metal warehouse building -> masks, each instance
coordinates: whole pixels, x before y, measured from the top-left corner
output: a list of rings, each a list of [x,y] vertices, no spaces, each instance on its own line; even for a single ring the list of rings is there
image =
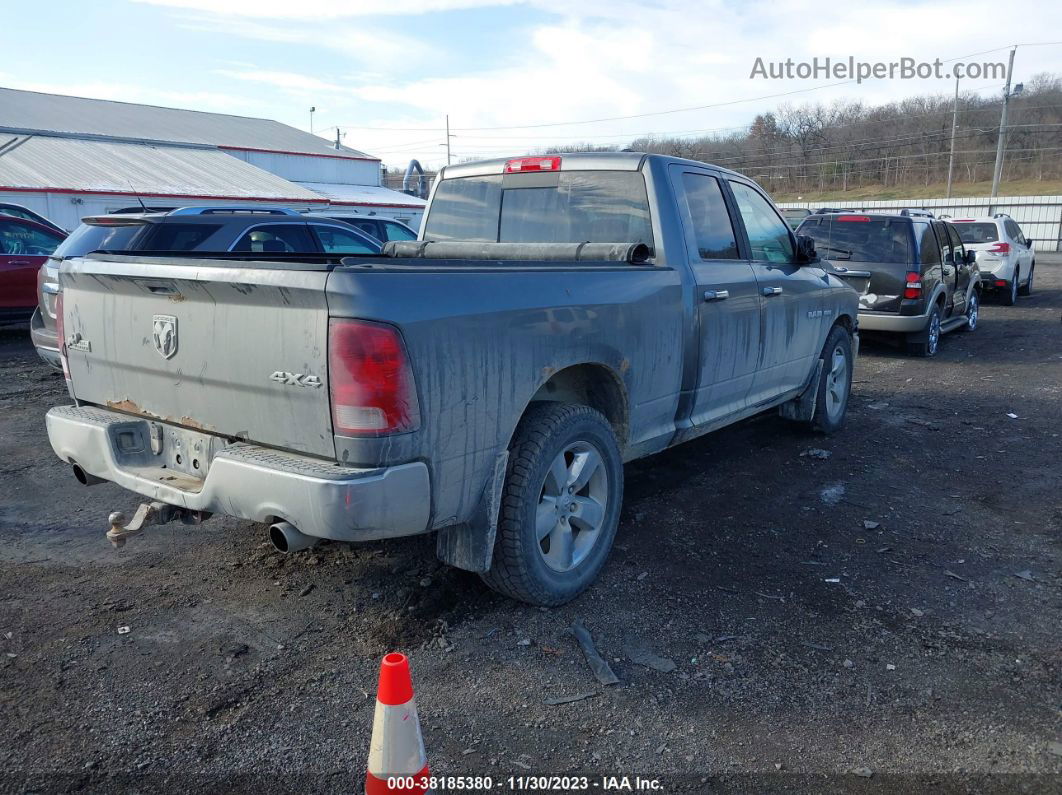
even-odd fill
[[[22,91],[0,88],[0,200],[21,204],[72,230],[81,217],[144,203],[150,205],[185,206],[222,203],[229,206],[282,205],[298,209],[336,207],[349,211],[395,218],[418,227],[425,201],[381,186],[380,159],[346,147],[335,148],[319,137],[271,120]]]

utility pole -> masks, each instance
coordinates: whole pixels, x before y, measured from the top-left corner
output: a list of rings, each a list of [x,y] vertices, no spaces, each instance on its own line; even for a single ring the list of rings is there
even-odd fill
[[[997,146],[991,193],[991,197],[995,198],[998,194],[999,184],[1001,178],[1009,102],[1011,95],[1010,91],[1014,59],[1016,51],[1016,46],[1010,51],[1006,82],[1003,95],[1003,102],[1000,125],[997,140]]]
[[[335,143],[334,145],[336,150],[341,150],[341,134],[340,129],[337,125],[335,133]]]
[[[947,181],[946,198],[951,198],[952,190],[953,175],[957,121],[957,116],[959,92],[959,78],[956,76],[956,83],[953,109],[953,113],[948,170]]]
[[[446,120],[446,145],[447,161],[447,165],[451,165],[451,137],[449,123],[449,118],[448,113],[445,118]]]
[[[314,130],[313,115],[316,110],[315,106],[311,106],[309,110],[310,128],[310,132],[312,135]]]

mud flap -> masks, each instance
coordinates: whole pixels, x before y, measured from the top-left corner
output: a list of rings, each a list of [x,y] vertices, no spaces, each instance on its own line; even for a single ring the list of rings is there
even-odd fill
[[[492,475],[486,485],[469,522],[457,524],[440,529],[437,534],[437,557],[446,564],[473,572],[485,572],[490,568],[497,529],[501,498],[505,480],[509,453],[506,449],[496,458]]]
[[[779,406],[779,413],[782,418],[797,421],[810,422],[814,416],[816,405],[816,399],[823,370],[824,361],[820,358],[816,361],[816,366],[809,384],[799,396]]]

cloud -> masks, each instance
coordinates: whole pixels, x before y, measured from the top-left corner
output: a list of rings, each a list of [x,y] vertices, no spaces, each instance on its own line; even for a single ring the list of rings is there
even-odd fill
[[[300,94],[326,92],[340,93],[349,90],[337,84],[326,82],[314,77],[291,72],[250,69],[238,70],[226,69],[214,70],[216,74],[233,79],[249,82],[260,83]]]
[[[269,19],[326,20],[370,16],[412,15],[518,4],[523,0],[306,0],[296,3],[284,0],[205,0],[133,0],[139,3],[185,10],[207,12],[221,16]]]

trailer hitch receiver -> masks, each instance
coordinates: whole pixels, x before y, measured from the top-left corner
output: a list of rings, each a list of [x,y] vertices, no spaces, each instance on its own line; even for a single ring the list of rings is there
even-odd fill
[[[164,524],[177,520],[189,525],[200,524],[212,515],[208,512],[190,510],[158,501],[153,501],[148,503],[142,503],[137,509],[131,521],[126,523],[126,515],[122,511],[112,512],[109,516],[110,528],[105,535],[115,548],[123,547],[127,539],[141,534],[147,525]]]

